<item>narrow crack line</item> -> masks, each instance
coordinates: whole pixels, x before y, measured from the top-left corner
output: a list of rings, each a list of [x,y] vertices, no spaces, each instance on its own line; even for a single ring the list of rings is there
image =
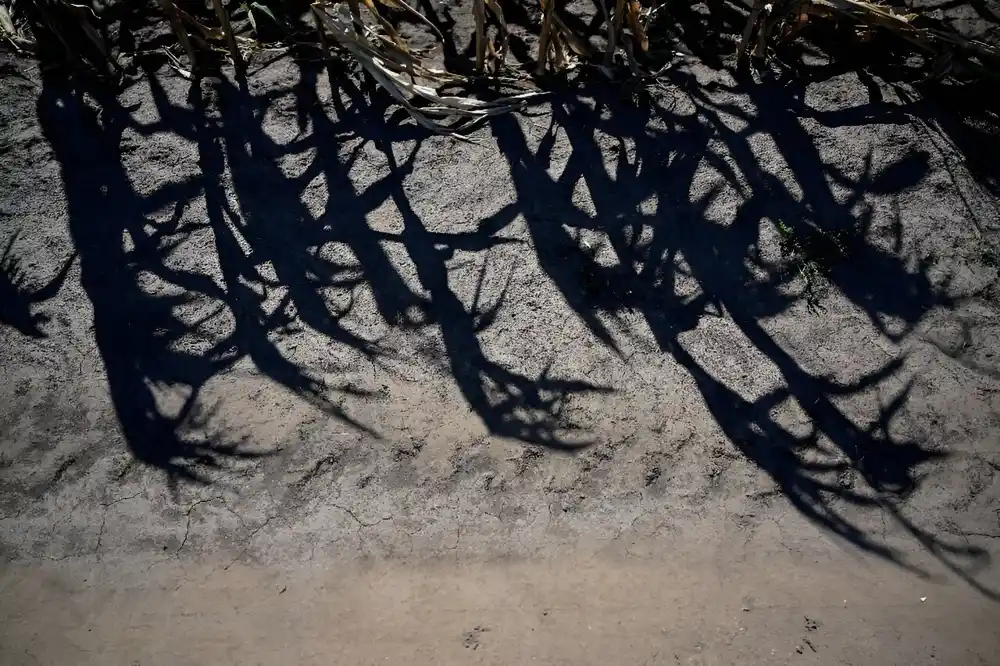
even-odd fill
[[[414,548],[413,545],[413,538],[414,534],[399,525],[396,521],[394,515],[391,520],[395,529],[405,535],[406,535],[409,548],[408,552],[411,556]]]
[[[965,536],[974,536],[986,538],[996,539],[1000,539],[1000,534],[994,534],[982,532],[967,531],[962,534]]]
[[[229,571],[229,568],[244,558],[250,551],[250,544],[260,531],[266,527],[273,520],[279,516],[276,514],[268,517],[259,525],[252,529],[248,528],[246,523],[240,515],[228,507],[225,509],[233,514],[247,533],[246,539],[244,541],[239,553],[222,568],[223,571]]]
[[[456,562],[459,561],[459,557],[458,548],[460,547],[462,534],[462,525],[463,524],[459,523],[456,528],[456,540],[455,545],[448,549],[454,553]]]
[[[105,507],[102,517],[102,519],[93,553],[99,557],[99,553],[102,543],[103,536],[105,529],[108,510],[108,507]]]
[[[83,505],[87,498],[83,498],[74,503],[73,506],[67,511],[63,512],[61,516],[55,520],[49,530],[49,539],[51,541],[59,525],[70,518],[73,513],[78,508]],[[59,510],[58,506],[52,513]]]
[[[269,524],[274,520],[280,517],[276,514],[268,517],[257,527],[250,532],[247,538],[248,543],[262,530]]]
[[[180,544],[174,552],[176,556],[186,544],[189,534],[191,523],[191,516],[194,509],[200,505],[216,501],[222,501],[224,498],[220,496],[209,498],[199,500],[191,504],[185,512],[186,518],[186,525],[184,535]]]
[[[117,504],[128,500],[133,499],[143,494],[145,491],[144,489],[132,494],[127,496],[118,498],[110,502],[106,503],[102,503],[101,506],[108,508]]]
[[[279,515],[273,515],[268,517],[258,526],[252,530],[249,530],[243,546],[239,553],[228,563],[222,569],[226,572],[237,562],[244,558],[250,550],[250,545],[255,536]],[[240,519],[241,524],[247,529],[245,523]]]
[[[136,498],[144,493],[144,489],[128,496],[119,498],[108,503],[102,503],[103,510],[101,523],[93,553],[98,556],[102,543],[103,535],[105,530],[108,513],[110,507],[125,501]]]
[[[248,531],[247,526],[241,515],[225,503],[223,501],[222,509],[233,516],[237,520],[241,527],[244,531]]]
[[[391,515],[383,517],[371,523],[365,522],[354,513],[350,508],[331,502],[330,505],[346,513],[359,525],[359,529],[366,527],[372,527],[386,521],[393,520]]]

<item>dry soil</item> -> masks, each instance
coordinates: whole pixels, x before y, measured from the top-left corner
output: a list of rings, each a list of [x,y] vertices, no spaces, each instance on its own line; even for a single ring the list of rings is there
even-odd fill
[[[681,56],[651,96],[583,76],[519,114],[500,117],[469,134],[474,143],[424,133],[348,71],[262,55],[244,87],[223,75],[192,84],[156,66],[113,94],[0,54],[0,251],[0,557],[0,664],[381,664],[385,663],[710,664],[1000,664],[1000,570],[992,561],[1000,536],[1000,388],[996,138],[947,95],[920,92],[890,77],[819,63],[806,75],[742,81],[702,58]]]

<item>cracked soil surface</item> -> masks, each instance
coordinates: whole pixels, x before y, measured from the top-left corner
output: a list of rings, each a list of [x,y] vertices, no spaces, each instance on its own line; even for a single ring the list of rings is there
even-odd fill
[[[469,143],[419,132],[352,76],[284,58],[253,70],[245,89],[222,77],[191,86],[167,68],[154,69],[113,96],[78,87],[0,53],[0,264],[0,664],[382,664],[386,663],[705,664],[996,664],[1000,650],[1000,413],[997,138],[951,106],[875,75],[847,71],[794,81],[739,84],[727,70],[682,58],[646,105],[608,83],[585,84],[476,129]]]

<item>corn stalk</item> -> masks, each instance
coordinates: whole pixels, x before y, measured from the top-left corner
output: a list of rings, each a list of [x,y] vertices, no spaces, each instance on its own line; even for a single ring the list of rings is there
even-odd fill
[[[498,27],[498,35],[500,42],[498,50],[491,39],[487,41],[487,45],[491,58],[495,62],[497,69],[503,66],[508,51],[509,35],[508,25],[498,0],[485,0],[486,6],[493,15]]]
[[[551,63],[554,70],[558,71],[565,68],[571,64],[571,59],[567,52],[571,52],[579,56],[590,57],[593,51],[587,41],[572,31],[559,16],[555,6],[555,0],[540,0],[543,11],[543,18],[539,43],[539,50],[536,65],[536,73],[540,75],[544,73],[547,63]]]
[[[245,65],[234,34],[232,28],[228,14],[223,4],[223,0],[213,0],[213,6],[217,17],[219,21],[236,70],[241,73],[245,70]]]
[[[540,75],[544,73],[548,56],[552,30],[552,21],[554,13],[554,0],[540,0],[542,8],[542,23],[539,41],[539,46],[536,69],[536,74]]]
[[[979,59],[984,65],[1000,63],[1000,49],[980,41],[967,39],[952,31],[936,27],[914,25],[922,17],[913,13],[902,13],[892,8],[859,0],[834,0],[776,1],[772,4],[756,0],[740,40],[737,53],[737,67],[742,68],[747,65],[751,41],[755,41],[754,56],[765,57],[769,38],[782,27],[785,40],[795,36],[812,17],[849,21],[872,28],[880,28],[898,36],[922,51],[935,56],[941,65],[937,74],[944,75],[951,69],[953,54],[957,52]]]
[[[601,5],[607,25],[608,43],[604,64],[606,68],[610,68],[614,61],[614,57],[619,48],[623,48],[626,54],[629,66],[633,74],[640,75],[639,68],[635,58],[636,49],[643,52],[648,50],[649,44],[644,24],[645,16],[638,0],[616,0],[613,12],[609,15],[605,5]]]
[[[473,5],[474,15],[476,27],[476,61],[475,68],[477,72],[482,72],[485,64],[486,48],[486,27],[485,23],[486,19],[485,0],[474,0]]]
[[[159,0],[160,6],[169,21],[171,28],[189,59],[191,70],[193,73],[197,68],[197,59],[195,51],[187,31],[178,15],[178,11],[172,0]]]
[[[503,12],[496,0],[474,0],[473,5],[474,16],[476,27],[476,63],[475,68],[477,72],[483,72],[488,59],[495,64],[495,70],[499,69],[504,63],[508,46],[508,28]],[[494,17],[498,26],[498,36],[500,40],[500,46],[499,51],[494,45],[493,40],[489,37],[486,24],[487,16],[487,8]]]
[[[605,55],[605,65],[610,67],[613,63],[614,53],[616,52],[618,43],[618,35],[620,31],[625,4],[625,0],[616,0],[615,7],[611,16],[607,18],[608,28],[608,49]]]

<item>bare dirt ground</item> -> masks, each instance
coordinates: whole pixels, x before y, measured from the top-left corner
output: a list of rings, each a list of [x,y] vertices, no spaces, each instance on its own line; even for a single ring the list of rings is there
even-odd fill
[[[799,76],[742,82],[709,57],[681,57],[652,96],[637,101],[626,87],[582,79],[521,114],[499,117],[461,141],[424,134],[350,73],[284,57],[253,68],[245,88],[221,76],[192,85],[160,67],[110,95],[0,53],[0,251],[0,553],[0,662],[7,664],[393,663],[1000,664],[1000,571],[993,560],[1000,535],[1000,402],[997,137],[953,92],[916,90],[889,75],[816,62]]]

